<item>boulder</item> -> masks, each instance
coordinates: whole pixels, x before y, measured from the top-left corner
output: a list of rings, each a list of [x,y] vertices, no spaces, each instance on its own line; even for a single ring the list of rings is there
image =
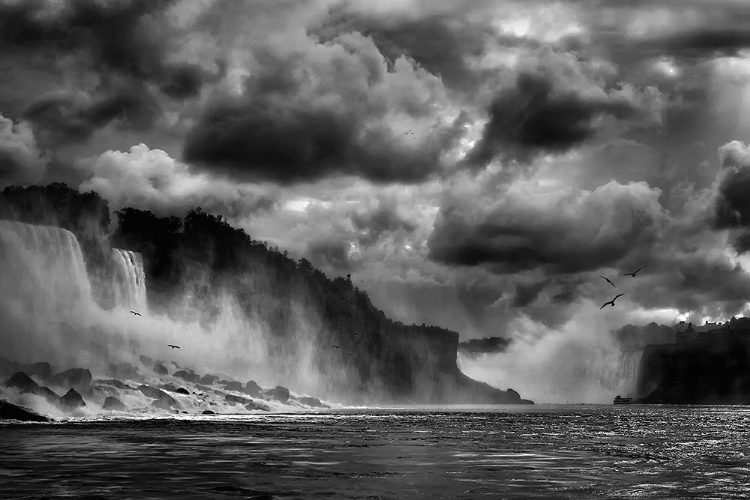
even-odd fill
[[[140,374],[136,368],[132,365],[128,363],[123,362],[118,364],[110,364],[108,368],[107,373],[111,376],[120,379],[141,380],[142,378]]]
[[[103,410],[120,411],[125,411],[126,407],[120,400],[114,397],[108,397],[104,399]]]
[[[265,392],[264,394],[269,397],[273,399],[277,400],[283,403],[287,402],[290,394],[288,389],[284,387],[280,386],[276,386],[276,387]]]
[[[251,402],[252,402],[252,400],[242,397],[229,394],[225,395],[225,400],[232,403],[247,404]]]
[[[188,382],[195,383],[199,382],[200,376],[194,373],[195,372],[190,372],[185,370],[181,370],[174,373],[174,377],[178,377]]]
[[[203,376],[202,376],[199,381],[200,384],[207,385],[211,385],[215,383],[215,382],[219,380],[217,376],[208,374]]]
[[[227,390],[229,390],[239,392],[243,392],[244,387],[243,386],[240,382],[234,381],[221,380],[219,383],[221,385]]]
[[[0,375],[10,375],[15,373],[19,371],[18,363],[15,362],[1,356],[0,357]]]
[[[257,397],[261,397],[261,387],[255,382],[251,380],[247,382],[244,388],[243,392],[249,395]]]
[[[300,403],[313,407],[319,408],[324,406],[318,398],[310,397],[303,397],[299,399]]]
[[[60,398],[59,405],[62,408],[69,410],[77,409],[86,406],[86,405],[81,395],[73,389],[71,388],[65,395]]]
[[[0,400],[0,419],[9,419],[21,421],[40,422],[47,422],[51,420],[49,418],[34,412],[31,410],[11,403],[5,400]]]
[[[217,413],[215,412],[207,409],[202,412],[203,415],[214,415]]]
[[[5,385],[8,387],[18,388],[21,393],[32,393],[44,397],[49,402],[55,404],[59,401],[60,396],[48,388],[43,386],[39,386],[36,382],[23,372],[18,372],[6,381]]]
[[[157,364],[153,366],[153,371],[158,374],[163,375],[168,375],[169,373],[168,369],[164,366],[161,364]]]
[[[6,381],[4,385],[7,387],[17,388],[22,392],[29,392],[34,393],[38,390],[40,386],[24,372],[21,371],[16,373]]]
[[[251,411],[258,410],[265,411],[269,411],[269,407],[263,404],[255,402],[256,401],[250,401],[245,407],[246,410]]]
[[[112,386],[122,390],[128,389],[132,389],[131,386],[119,380],[113,379],[107,379],[103,380],[96,380],[93,382],[100,384],[104,384]]]
[[[166,393],[156,388],[145,385],[141,385],[137,389],[145,395],[145,396],[155,400],[151,405],[155,407],[164,409],[179,408],[179,404],[170,396]]]
[[[179,394],[187,395],[191,394],[190,393],[187,389],[179,387],[175,392]]]
[[[56,374],[50,377],[49,382],[53,385],[61,387],[71,387],[82,393],[86,393],[89,391],[92,380],[92,374],[88,369],[80,368],[74,368]]]
[[[51,373],[51,365],[47,362],[37,362],[31,364],[21,365],[20,370],[24,372],[30,376],[37,376],[44,380],[50,379]]]

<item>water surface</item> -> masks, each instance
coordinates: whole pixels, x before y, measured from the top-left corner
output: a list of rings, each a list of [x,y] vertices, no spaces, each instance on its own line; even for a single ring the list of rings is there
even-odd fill
[[[750,407],[610,406],[479,407],[340,410],[320,413],[67,422],[57,424],[0,424],[0,498],[58,498],[109,499],[218,498],[634,498],[746,498],[750,472]]]

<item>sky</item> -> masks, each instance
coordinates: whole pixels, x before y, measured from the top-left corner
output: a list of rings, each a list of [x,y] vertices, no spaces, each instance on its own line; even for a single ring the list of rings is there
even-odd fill
[[[429,323],[459,331],[462,339],[500,335],[525,340],[577,328],[608,329],[631,323],[720,320],[744,313],[750,293],[750,93],[750,4],[744,0],[520,1],[456,0],[259,0],[244,2],[201,0],[0,0],[0,186],[65,182],[81,191],[96,190],[115,210],[127,205],[177,217],[197,206],[222,215],[255,238],[311,262],[331,277],[349,275],[389,316],[407,323]],[[615,307],[598,308],[620,292]],[[620,276],[646,265],[636,278]]]

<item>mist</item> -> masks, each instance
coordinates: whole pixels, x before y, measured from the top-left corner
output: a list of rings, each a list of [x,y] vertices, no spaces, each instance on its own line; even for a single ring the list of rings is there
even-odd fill
[[[0,220],[0,285],[4,291],[0,300],[0,334],[4,357],[20,363],[49,362],[55,372],[78,367],[89,368],[95,376],[107,374],[110,366],[126,362],[137,367],[141,355],[163,363],[244,381],[252,379],[262,385],[288,385],[295,390],[314,394],[327,388],[326,377],[314,363],[314,336],[310,335],[310,311],[289,300],[296,323],[295,338],[285,340],[286,351],[279,356],[271,356],[268,327],[260,317],[247,317],[236,297],[236,290],[224,285],[217,285],[207,299],[198,300],[191,290],[212,280],[206,271],[198,267],[183,287],[188,293],[170,296],[169,303],[156,305],[153,311],[149,310],[142,257],[136,252],[113,249],[108,264],[114,271],[89,277],[80,245],[74,235],[65,229]],[[96,291],[106,291],[112,300],[108,308],[101,307]],[[171,349],[168,344],[179,345],[179,349]]]
[[[569,403],[610,404],[616,395],[634,395],[642,351],[623,351],[621,346],[609,333],[620,319],[619,314],[612,317],[600,311],[598,305],[584,299],[577,305],[578,313],[570,320],[558,328],[548,328],[529,319],[523,319],[514,323],[511,333],[513,340],[504,352],[470,356],[458,354],[461,370],[469,376],[499,388],[511,387],[538,403],[562,404]]]

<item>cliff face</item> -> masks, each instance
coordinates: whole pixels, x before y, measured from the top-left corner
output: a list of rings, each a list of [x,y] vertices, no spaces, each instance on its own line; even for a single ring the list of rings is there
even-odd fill
[[[305,377],[308,369],[316,369],[324,383],[319,395],[354,403],[527,403],[514,390],[502,391],[465,377],[457,367],[458,333],[435,327],[404,324],[392,321],[373,305],[366,293],[355,286],[349,276],[330,279],[304,259],[297,261],[229,225],[222,217],[204,213],[200,208],[190,211],[184,219],[173,217],[160,218],[147,211],[128,208],[116,212],[118,224],[116,233],[108,238],[109,209],[96,193],[81,194],[58,183],[47,187],[10,188],[0,193],[0,217],[17,218],[33,224],[61,225],[73,231],[80,243],[95,299],[105,309],[112,307],[117,300],[102,293],[97,283],[110,283],[115,270],[111,266],[112,247],[141,254],[149,311],[181,320],[186,311],[194,312],[202,325],[215,323],[227,305],[221,300],[228,295],[248,322],[262,329],[264,356],[292,385],[292,377]],[[254,367],[248,364],[247,371],[250,376]],[[32,210],[37,204],[45,209]]]
[[[739,329],[727,329],[684,335],[678,335],[676,344],[650,345],[644,350],[639,387],[639,393],[644,396],[640,401],[644,403],[687,404],[750,404],[750,332]]]

